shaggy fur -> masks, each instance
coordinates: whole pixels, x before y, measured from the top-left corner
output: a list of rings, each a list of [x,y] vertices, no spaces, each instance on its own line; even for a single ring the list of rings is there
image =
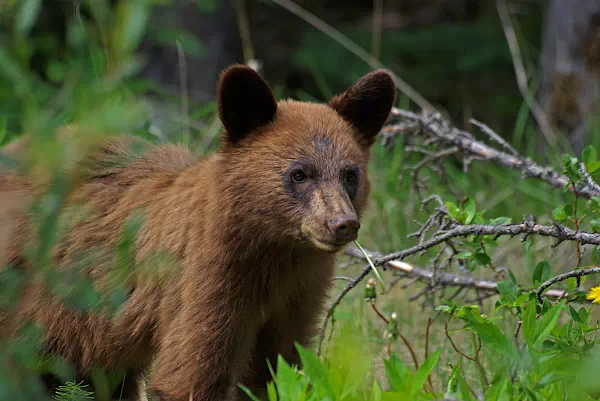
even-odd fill
[[[238,399],[237,382],[260,388],[269,378],[266,359],[274,365],[278,353],[292,363],[300,363],[293,343],[310,344],[332,279],[335,255],[351,238],[341,242],[329,224],[340,215],[358,219],[366,204],[369,188],[367,173],[369,148],[392,108],[395,90],[391,76],[382,70],[370,73],[328,105],[289,101],[276,102],[267,83],[254,71],[244,66],[232,66],[222,74],[219,86],[219,112],[226,131],[218,153],[197,160],[185,147],[172,145],[138,146],[142,140],[126,137],[106,143],[84,164],[85,174],[68,199],[68,210],[85,201],[93,214],[75,223],[52,252],[59,269],[68,269],[88,249],[98,255],[82,269],[106,295],[110,293],[108,277],[123,224],[134,210],[143,209],[145,218],[135,246],[137,262],[164,250],[175,256],[177,263],[162,267],[158,278],[151,279],[137,269],[129,268],[127,279],[129,296],[121,310],[112,318],[104,313],[82,313],[63,304],[40,284],[31,284],[23,291],[17,314],[0,313],[0,336],[10,336],[26,317],[45,327],[44,349],[72,361],[81,377],[88,375],[93,367],[127,370],[132,378],[140,375],[153,363],[150,391],[161,400],[220,401]],[[26,212],[28,203],[39,190],[25,176],[0,174],[0,264],[29,268],[23,249],[32,227]],[[131,386],[129,397],[136,392],[137,386]]]

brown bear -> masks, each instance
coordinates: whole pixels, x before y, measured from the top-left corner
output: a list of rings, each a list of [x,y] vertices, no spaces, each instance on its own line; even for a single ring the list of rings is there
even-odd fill
[[[218,111],[225,130],[217,153],[198,159],[182,145],[147,145],[142,152],[130,150],[142,141],[129,136],[109,141],[81,165],[86,172],[67,199],[65,210],[83,200],[91,206],[92,214],[73,225],[52,250],[57,270],[74,262],[84,250],[103,250],[82,269],[100,289],[108,290],[108,271],[125,222],[134,211],[143,210],[144,219],[135,241],[135,260],[140,261],[154,252],[165,251],[173,255],[177,263],[163,268],[158,279],[149,280],[133,267],[126,272],[128,297],[114,318],[102,313],[81,312],[66,305],[39,283],[30,284],[22,293],[16,313],[0,315],[5,337],[27,318],[45,328],[45,351],[60,355],[72,363],[83,378],[95,367],[127,371],[136,378],[152,366],[149,389],[158,401],[214,401],[239,399],[238,383],[261,388],[270,378],[266,360],[274,364],[279,353],[290,363],[300,364],[294,344],[310,345],[333,278],[335,254],[358,236],[359,219],[366,205],[369,189],[367,170],[370,148],[388,116],[395,98],[395,87],[391,75],[381,69],[367,74],[327,105],[287,100],[277,102],[265,80],[250,67],[235,65],[222,72],[218,88]],[[3,173],[0,177],[0,264],[29,268],[22,246],[31,231],[26,205],[39,189],[22,176]],[[133,397],[138,387],[133,385],[126,396]]]

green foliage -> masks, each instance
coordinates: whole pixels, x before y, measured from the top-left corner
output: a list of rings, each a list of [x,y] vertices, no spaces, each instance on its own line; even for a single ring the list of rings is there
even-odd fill
[[[81,383],[68,382],[58,387],[54,398],[58,401],[80,401],[93,400],[93,393],[85,390],[88,386]]]

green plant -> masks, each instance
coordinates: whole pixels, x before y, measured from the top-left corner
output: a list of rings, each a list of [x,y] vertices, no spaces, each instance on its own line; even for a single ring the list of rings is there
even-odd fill
[[[93,400],[93,393],[85,390],[87,386],[80,383],[68,382],[63,385],[59,386],[54,397],[58,401],[80,401]]]

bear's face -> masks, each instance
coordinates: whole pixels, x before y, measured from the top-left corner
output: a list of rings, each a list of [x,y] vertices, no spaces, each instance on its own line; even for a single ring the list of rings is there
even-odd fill
[[[367,200],[369,189],[367,174],[369,148],[388,116],[394,100],[395,88],[391,77],[381,70],[367,75],[341,95],[334,98],[329,105],[291,101],[276,102],[266,82],[255,72],[247,67],[235,66],[223,73],[219,93],[219,110],[226,132],[221,152],[228,167],[228,188],[238,207],[238,219],[256,228],[257,235],[285,238],[328,252],[335,252],[357,237],[360,217]]]

